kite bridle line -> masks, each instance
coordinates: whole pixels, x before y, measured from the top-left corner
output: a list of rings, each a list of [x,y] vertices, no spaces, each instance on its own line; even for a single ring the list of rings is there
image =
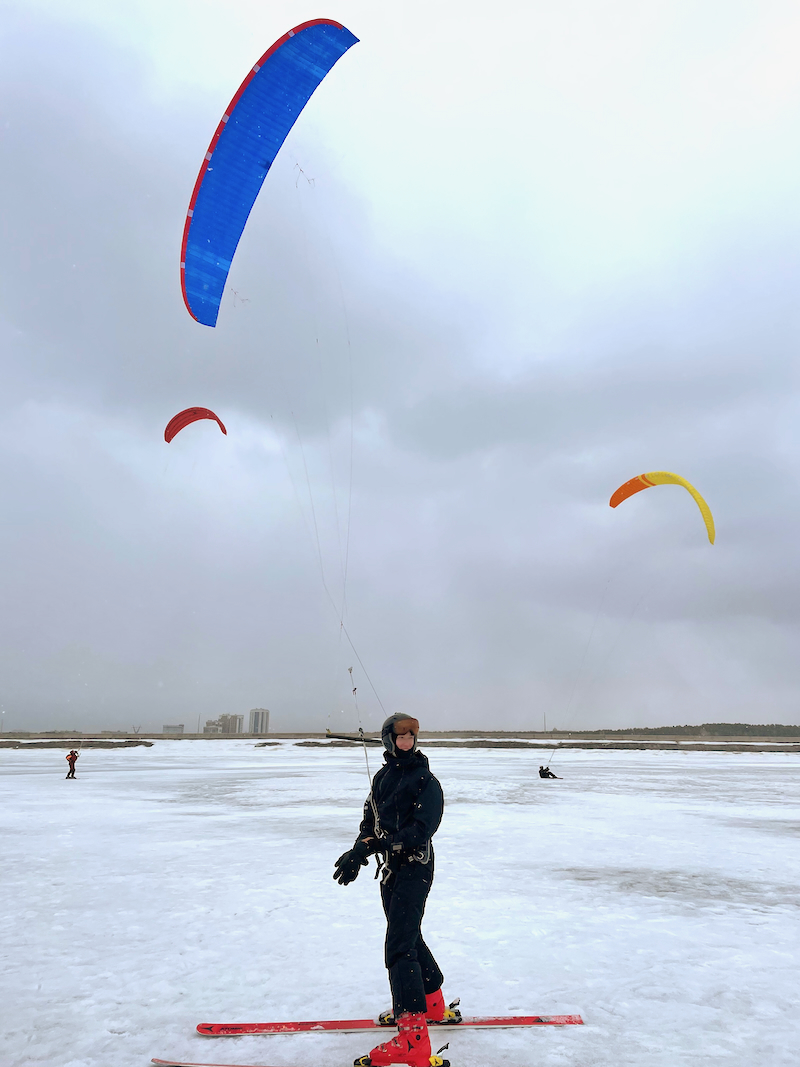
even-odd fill
[[[322,399],[326,429],[328,455],[332,489],[336,531],[339,553],[339,561],[342,572],[342,618],[345,610],[346,592],[346,571],[345,554],[342,549],[342,543],[334,460],[330,426],[331,422],[327,399],[327,389],[322,390]],[[308,178],[298,161],[294,161],[297,174],[295,184],[300,215],[306,273],[309,284],[312,277],[310,262],[308,233],[302,195],[299,188],[299,181],[301,176],[305,179],[306,187],[315,189],[315,179]],[[315,301],[310,298],[311,313],[315,343],[314,347],[318,364],[318,373],[320,380],[324,381],[324,366],[320,344],[320,333]],[[353,393],[351,372],[350,381],[351,421],[351,449],[352,447],[352,401]],[[352,494],[352,454],[351,454],[350,477],[350,494]],[[347,537],[349,543],[349,515]],[[347,334],[349,345],[349,328]]]
[[[382,829],[378,807],[373,792],[372,778],[369,763],[366,740],[361,722],[360,711],[357,698],[357,687],[352,686],[353,674],[353,668],[349,666],[348,671],[350,678],[353,696],[359,721],[359,735],[364,753],[369,787],[367,802],[370,806],[374,817],[374,829],[375,835],[379,840],[384,838],[384,833]],[[379,851],[376,855],[377,869],[375,875],[376,880],[383,874],[384,880],[388,875],[388,870]]]
[[[349,397],[350,416],[349,439],[349,466],[347,515],[343,569],[343,590],[341,620],[346,610],[346,591],[349,563],[350,537],[351,525],[354,455],[354,381],[351,337],[348,312],[337,258],[328,227],[323,224],[323,230],[328,246],[337,282],[345,329],[348,359]],[[306,179],[307,185],[316,190],[315,179],[308,179],[297,161],[296,168]],[[301,216],[305,228],[305,216],[301,211]]]
[[[328,600],[338,620],[340,633],[344,634],[363,672],[384,715],[388,715],[373,681],[343,620],[344,609],[340,610],[329,588],[326,580],[316,515],[307,464],[297,421],[292,412],[292,417],[300,446],[312,514],[313,532],[309,527],[287,456],[279,435],[279,444],[284,461],[306,529],[316,547],[322,585]],[[348,553],[349,551],[349,530],[348,532]]]
[[[301,451],[313,521],[313,530],[309,527],[301,501],[299,492],[280,435],[278,435],[281,452],[306,529],[316,548],[321,580],[324,591],[339,623],[340,634],[344,634],[367,680],[384,715],[388,715],[376,687],[364,665],[357,648],[343,620],[343,610],[339,609],[327,583],[321,549],[321,545],[309,474],[298,423],[292,411],[292,417]],[[274,421],[272,414],[270,418]]]
[[[347,308],[339,270],[329,233],[323,227],[334,265],[342,308],[347,345],[349,401],[348,494],[344,548],[342,549],[341,527],[330,430],[330,418],[326,401],[324,407],[333,494],[342,583],[341,605],[339,605],[329,586],[325,571],[317,513],[305,450],[298,420],[288,403],[300,452],[311,514],[310,525],[301,500],[301,495],[291,469],[283,442],[279,440],[281,452],[305,526],[315,548],[322,587],[339,623],[339,640],[344,635],[383,713],[387,715],[385,707],[344,621],[346,612],[351,532],[354,458],[354,381],[351,336]],[[311,273],[307,249],[306,222],[301,203],[300,209],[307,273]],[[295,185],[300,195],[299,176],[305,177],[304,186],[315,189],[314,181],[309,179],[296,161],[297,177]],[[321,359],[320,340],[316,311],[312,313],[317,356]],[[288,401],[288,389],[279,365],[279,374],[285,397]],[[360,713],[357,706],[359,728],[363,729]]]
[[[366,743],[357,696],[357,687],[353,685],[353,669],[351,665],[348,669],[353,698],[356,710],[359,725],[358,730],[364,754],[370,790],[372,786],[372,779]]]
[[[299,423],[290,396],[290,392],[280,361],[275,365],[276,376],[281,386],[285,404],[290,413],[300,454],[311,516],[309,521],[281,434],[276,428],[280,450],[305,527],[316,553],[322,587],[339,625],[339,649],[344,635],[383,713],[387,714],[381,698],[344,621],[346,613],[351,531],[354,459],[354,381],[352,347],[348,314],[340,275],[333,251],[330,235],[323,227],[332,254],[342,308],[347,347],[349,402],[348,483],[345,533],[342,539],[342,534],[327,399],[323,404],[325,417],[342,586],[340,603],[331,591],[326,574],[317,514],[307,458]],[[314,337],[314,347],[321,367],[321,349],[316,307],[312,311]],[[307,248],[306,223],[301,203],[300,207],[307,275],[311,275],[310,259]],[[297,162],[296,188],[300,196],[300,176],[305,178],[304,186],[313,190],[315,186]],[[359,729],[363,731],[360,713],[357,705]],[[275,414],[270,412],[270,420],[275,423]],[[314,303],[313,292],[309,299]],[[341,653],[337,650],[337,661]],[[333,677],[338,673],[338,665]]]
[[[316,542],[321,576],[326,594],[338,616],[340,637],[344,633],[382,710],[386,713],[377,691],[344,624],[344,618],[346,613],[352,509],[354,458],[354,383],[352,347],[348,312],[338,262],[328,228],[323,224],[322,229],[327,243],[336,277],[345,330],[348,362],[349,426],[348,494],[344,554],[342,547],[339,513],[330,429],[330,418],[326,400],[324,404],[328,449],[342,580],[341,609],[336,608],[335,601],[327,586],[309,476],[304,453],[303,459],[309,497],[314,521]],[[295,186],[297,190],[307,276],[311,276],[306,217],[303,207],[303,196],[299,188],[299,178],[303,176],[306,190],[310,188],[316,197],[316,180],[308,178],[297,159],[294,167],[298,172]],[[317,357],[321,360],[320,344],[316,313],[312,307]],[[299,429],[295,418],[295,429],[300,440]],[[360,712],[358,719],[361,728]]]
[[[306,515],[302,505],[300,493],[292,471],[280,433],[276,432],[281,453],[293,490],[296,502],[306,530],[312,542],[316,544],[320,575],[323,587],[329,601],[339,621],[339,642],[343,633],[346,637],[350,646],[370,685],[381,708],[385,711],[379,695],[366,669],[343,621],[342,616],[328,587],[326,582],[320,542],[310,482],[297,421],[292,412],[292,417],[303,454],[304,468],[306,474],[309,497],[312,503],[312,515],[314,519],[314,530],[309,526]],[[270,414],[270,418],[274,423],[274,416]]]
[[[376,688],[366,668],[343,620],[343,612],[339,609],[327,583],[325,572],[315,508],[313,502],[313,495],[298,424],[293,412],[292,415],[303,460],[303,465],[311,507],[314,535],[322,585],[331,606],[339,622],[340,631],[343,632],[383,712],[387,714]]]

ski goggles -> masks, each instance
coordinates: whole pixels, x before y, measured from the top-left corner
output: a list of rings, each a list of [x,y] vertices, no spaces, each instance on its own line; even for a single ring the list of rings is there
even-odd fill
[[[393,731],[396,736],[411,733],[416,737],[419,732],[419,724],[418,720],[412,717],[408,717],[397,721],[393,724]]]

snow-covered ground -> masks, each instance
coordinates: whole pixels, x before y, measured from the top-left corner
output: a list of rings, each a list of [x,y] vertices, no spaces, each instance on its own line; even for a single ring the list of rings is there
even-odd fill
[[[383,922],[372,868],[346,889],[331,880],[333,860],[353,841],[367,784],[361,750],[301,748],[288,741],[267,749],[233,741],[159,741],[152,749],[85,750],[70,782],[62,750],[0,751],[2,847],[2,1027],[0,1064],[58,1067],[144,1067],[152,1055],[221,1063],[343,1067],[372,1045],[368,1035],[309,1035],[209,1040],[193,1033],[197,1022],[356,1017],[375,1013],[390,1003],[382,955]],[[800,1017],[797,962],[800,951],[800,761],[778,753],[561,752],[553,765],[564,781],[540,781],[536,752],[441,749],[431,753],[432,768],[444,785],[447,807],[437,840],[437,873],[426,916],[425,935],[446,973],[445,992],[470,1013],[581,1013],[585,1027],[448,1034],[453,1067],[621,1067],[796,1066],[800,1061]]]

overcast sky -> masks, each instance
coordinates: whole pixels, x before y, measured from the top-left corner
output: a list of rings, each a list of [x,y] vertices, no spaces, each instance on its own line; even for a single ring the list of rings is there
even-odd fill
[[[286,2],[30,0],[0,3],[2,257],[0,271],[0,477],[5,520],[0,528],[0,701],[6,730],[158,728],[266,706],[275,730],[377,728],[385,711],[409,711],[431,728],[582,728],[734,721],[800,723],[799,578],[800,12],[794,2],[579,0],[477,3]],[[340,20],[359,37],[307,105],[267,178],[234,261],[216,330],[194,323],[181,301],[178,264],[183,219],[200,162],[225,107],[253,62],[291,26],[320,15]],[[610,510],[610,493],[636,473],[661,469],[679,472],[704,494],[717,520],[717,543],[709,546],[699,510],[680,487],[655,487]],[[167,446],[162,432],[171,415],[192,404],[214,408],[228,428],[198,422]],[[361,662],[339,630],[344,589],[346,625]]]

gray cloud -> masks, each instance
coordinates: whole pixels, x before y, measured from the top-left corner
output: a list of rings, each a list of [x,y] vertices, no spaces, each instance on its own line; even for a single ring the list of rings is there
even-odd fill
[[[0,286],[2,493],[8,519],[0,532],[4,703],[10,728],[147,726],[269,706],[276,729],[356,725],[346,668],[355,663],[320,581],[320,555],[328,588],[339,604],[350,511],[346,623],[387,708],[415,707],[431,726],[533,727],[615,725],[721,720],[796,721],[798,598],[797,231],[747,213],[688,253],[623,280],[610,274],[589,291],[558,289],[541,261],[523,263],[516,240],[498,238],[483,273],[465,235],[441,238],[438,263],[378,236],[374,202],[345,178],[299,173],[303,131],[286,147],[255,210],[236,259],[217,331],[192,323],[181,302],[176,259],[186,202],[209,133],[193,99],[153,100],[144,59],[87,27],[28,16],[18,8],[3,39],[3,245]],[[646,469],[682,472],[706,494],[717,519],[718,543],[711,549],[693,501],[677,487],[651,490],[610,511],[607,501],[615,486]],[[193,403],[212,406],[229,426],[227,439],[210,423],[196,425],[167,447],[161,436],[168,417]],[[356,662],[364,725],[375,726],[382,714]],[[349,497],[351,411],[354,467]]]

